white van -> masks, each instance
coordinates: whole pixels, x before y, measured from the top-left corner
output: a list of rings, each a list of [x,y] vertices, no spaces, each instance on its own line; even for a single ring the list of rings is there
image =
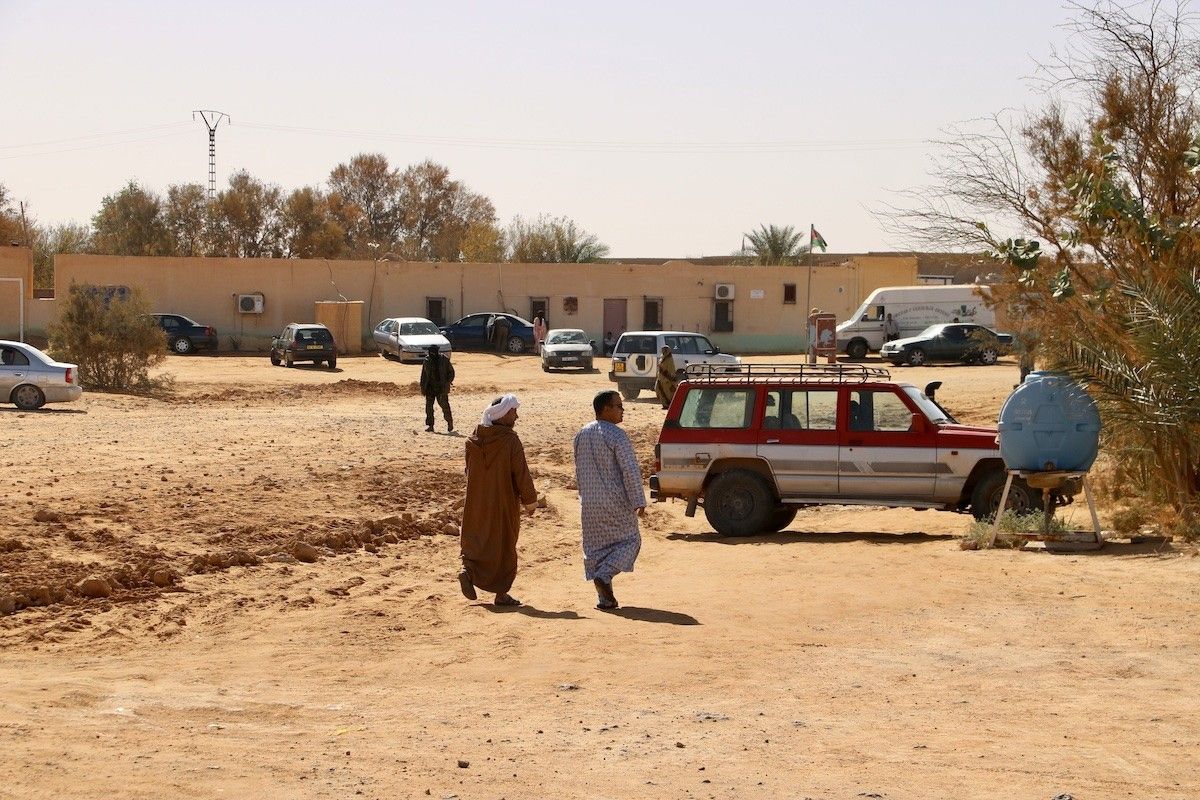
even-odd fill
[[[616,384],[625,400],[636,399],[642,389],[654,389],[657,377],[659,356],[664,345],[671,347],[677,374],[682,373],[690,364],[708,364],[734,368],[741,362],[738,357],[724,353],[703,334],[681,331],[633,331],[622,334],[615,346],[612,358],[612,369],[607,377]]]
[[[874,290],[850,319],[837,326],[837,351],[855,359],[866,357],[868,350],[878,351],[885,342],[884,324],[889,313],[899,325],[899,338],[917,335],[931,325],[956,321],[993,327],[995,323],[995,311],[984,303],[981,294],[988,287],[977,285],[917,285],[919,286],[884,287]]]

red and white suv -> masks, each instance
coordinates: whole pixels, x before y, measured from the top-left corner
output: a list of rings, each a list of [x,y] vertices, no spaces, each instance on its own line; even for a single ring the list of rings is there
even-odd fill
[[[800,506],[830,504],[931,508],[972,513],[978,520],[993,516],[998,507],[1006,476],[994,428],[958,425],[943,408],[914,385],[890,381],[888,370],[857,365],[778,365],[744,364],[734,373],[718,373],[705,366],[690,367],[672,402],[656,446],[656,468],[650,479],[652,499],[679,498],[687,500],[689,517],[701,503],[710,524],[722,535],[741,536],[784,530],[791,522]],[[1013,481],[1006,509],[1022,512],[1042,506],[1042,494],[1018,478]]]

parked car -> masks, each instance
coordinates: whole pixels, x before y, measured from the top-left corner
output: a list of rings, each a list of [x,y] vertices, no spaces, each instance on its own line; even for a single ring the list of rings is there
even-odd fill
[[[614,382],[624,398],[628,400],[636,399],[642,389],[654,390],[661,350],[664,345],[671,347],[673,359],[679,373],[683,373],[687,366],[693,364],[708,364],[720,367],[736,368],[740,361],[738,357],[722,353],[706,336],[697,333],[676,331],[637,331],[623,333],[615,345],[609,379]]]
[[[373,339],[381,355],[386,358],[394,357],[403,362],[420,362],[426,358],[430,346],[437,345],[440,352],[448,352],[452,349],[449,341],[432,321],[424,318],[411,317],[385,318],[373,330]]]
[[[1011,334],[998,333],[982,325],[961,323],[933,324],[917,335],[885,343],[881,349],[881,357],[897,366],[904,364],[915,366],[936,362],[960,362],[989,365],[994,364],[999,356],[1010,352],[1013,341]]]
[[[548,372],[552,369],[565,368],[579,368],[590,372],[593,368],[594,350],[585,332],[580,329],[553,329],[547,332],[541,353],[542,369]]]
[[[896,322],[901,337],[916,336],[931,325],[963,320],[986,327],[995,324],[995,311],[984,302],[983,295],[989,287],[969,284],[965,285],[930,285],[882,287],[871,292],[861,306],[836,328],[836,349],[852,359],[863,359],[870,350],[880,350],[885,342],[884,326],[889,316]]]
[[[34,410],[47,403],[72,402],[81,399],[82,389],[78,382],[78,367],[74,364],[58,362],[43,352],[29,345],[19,342],[0,340],[0,402],[12,403],[22,410]]]
[[[218,332],[211,326],[201,324],[183,315],[170,313],[155,313],[150,315],[165,333],[168,348],[177,354],[189,354],[200,349],[218,350]]]
[[[907,507],[972,513],[978,519],[991,518],[997,511],[1008,475],[998,447],[996,428],[955,424],[935,401],[911,384],[893,382],[887,369],[854,365],[789,365],[743,364],[735,374],[718,374],[705,367],[691,367],[673,399],[655,447],[655,466],[650,481],[652,499],[681,498],[688,501],[687,516],[702,504],[707,521],[722,535],[739,536],[783,530],[800,507],[826,504]],[[1022,513],[1042,507],[1042,493],[1019,478],[1013,479],[1005,508]],[[1056,490],[1056,502],[1067,503],[1078,487]]]
[[[532,352],[536,346],[532,322],[515,315],[499,312],[487,312],[468,315],[449,325],[440,328],[454,348],[462,350],[486,350],[494,347],[487,337],[487,323],[492,316],[504,316],[510,323],[509,337],[505,350],[510,353]]]
[[[272,339],[270,354],[271,364],[277,366],[282,363],[288,367],[293,367],[295,362],[310,361],[316,366],[326,363],[329,369],[337,368],[337,348],[332,334],[325,325],[291,323],[284,328],[280,334]]]

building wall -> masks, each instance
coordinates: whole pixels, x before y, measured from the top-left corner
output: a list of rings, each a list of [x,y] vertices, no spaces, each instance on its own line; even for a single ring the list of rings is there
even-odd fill
[[[314,321],[317,301],[363,301],[362,337],[368,341],[372,326],[386,316],[427,316],[427,298],[444,298],[448,323],[468,313],[505,310],[530,318],[533,297],[547,300],[549,326],[581,328],[598,340],[602,339],[604,299],[626,299],[629,330],[643,327],[643,302],[647,297],[663,299],[663,327],[694,330],[710,334],[717,345],[732,352],[798,352],[804,348],[807,310],[814,305],[843,319],[877,286],[916,284],[917,258],[909,256],[854,256],[842,264],[792,267],[698,265],[679,260],[656,265],[606,264],[501,264],[251,259],[155,258],[63,254],[55,258],[55,297],[65,298],[72,283],[140,287],[156,311],[179,312],[218,329],[223,349],[230,349],[232,336],[244,350],[266,350],[271,336],[288,323]],[[713,333],[715,286],[720,283],[734,285],[732,333]],[[261,293],[265,301],[262,315],[237,312],[237,295]],[[784,284],[795,285],[795,303],[784,303]]]
[[[0,247],[0,283],[0,338],[14,340],[21,336],[21,312],[24,311],[25,338],[29,341],[31,334],[38,340],[53,317],[54,303],[34,299],[33,278],[33,253],[30,248],[18,247]]]

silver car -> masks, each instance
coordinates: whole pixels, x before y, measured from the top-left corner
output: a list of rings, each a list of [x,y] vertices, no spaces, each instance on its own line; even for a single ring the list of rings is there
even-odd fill
[[[57,362],[38,349],[20,342],[0,340],[0,402],[12,403],[24,410],[34,410],[47,403],[78,401],[82,394],[82,389],[78,383],[78,367],[73,364]]]
[[[543,371],[548,372],[552,369],[571,368],[579,368],[590,372],[593,368],[594,351],[584,331],[579,329],[554,329],[549,331],[543,344],[541,355]]]
[[[430,346],[436,345],[442,353],[451,352],[451,344],[432,321],[424,318],[411,317],[385,318],[374,328],[373,339],[383,358],[396,358],[403,362],[419,362],[424,360]]]

